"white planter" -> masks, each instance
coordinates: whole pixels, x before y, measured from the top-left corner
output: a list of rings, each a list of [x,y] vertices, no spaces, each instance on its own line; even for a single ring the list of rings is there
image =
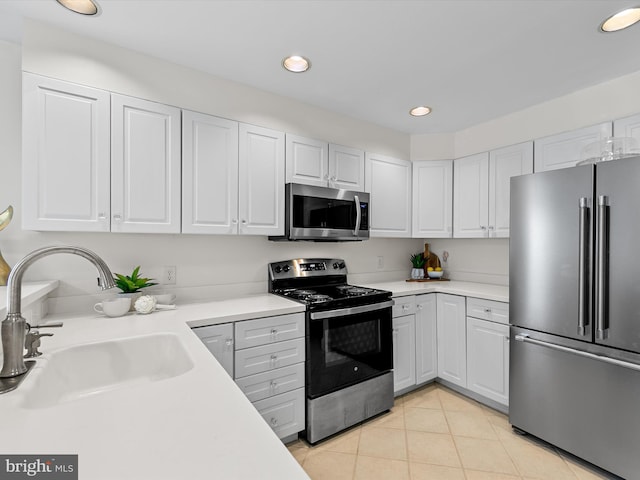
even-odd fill
[[[421,268],[412,268],[411,273],[411,279],[420,279],[424,278],[424,270]]]

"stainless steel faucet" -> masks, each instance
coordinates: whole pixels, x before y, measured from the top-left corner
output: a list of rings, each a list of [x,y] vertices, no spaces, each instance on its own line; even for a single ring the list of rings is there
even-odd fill
[[[21,301],[22,279],[25,270],[33,263],[39,259],[57,253],[66,253],[78,255],[85,258],[93,263],[98,271],[100,279],[100,285],[103,290],[115,287],[112,273],[104,261],[93,252],[85,248],[69,246],[51,246],[36,250],[28,254],[14,266],[9,276],[7,286],[7,315],[1,324],[1,330],[3,353],[3,364],[0,373],[0,378],[14,377],[24,374],[27,370],[23,357],[23,352],[25,347],[26,321],[21,315]]]

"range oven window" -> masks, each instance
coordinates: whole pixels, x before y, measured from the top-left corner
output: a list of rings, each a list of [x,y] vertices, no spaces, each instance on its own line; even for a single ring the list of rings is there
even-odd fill
[[[293,226],[297,228],[316,229],[325,228],[351,230],[354,228],[356,221],[356,203],[352,200],[331,199],[302,195],[293,195]],[[368,230],[368,203],[360,201],[361,219],[360,230]]]
[[[381,309],[357,314],[309,320],[307,343],[307,371],[308,395],[313,398],[349,386],[392,370],[393,364],[391,319],[391,307]]]

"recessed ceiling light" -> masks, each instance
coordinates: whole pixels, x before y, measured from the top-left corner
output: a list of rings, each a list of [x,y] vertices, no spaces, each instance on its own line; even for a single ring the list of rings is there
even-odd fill
[[[606,32],[615,32],[626,28],[640,21],[640,7],[632,7],[634,8],[629,8],[615,14],[606,19],[600,26],[601,31]]]
[[[98,12],[98,8],[96,4],[91,0],[55,0],[60,4],[66,8],[76,13],[87,15],[96,15]]]
[[[299,73],[307,71],[310,67],[310,61],[304,57],[296,55],[294,55],[285,58],[282,62],[283,67],[287,70],[295,73]]]
[[[431,112],[431,108],[427,106],[419,106],[411,109],[409,113],[413,116],[423,116],[427,115]]]

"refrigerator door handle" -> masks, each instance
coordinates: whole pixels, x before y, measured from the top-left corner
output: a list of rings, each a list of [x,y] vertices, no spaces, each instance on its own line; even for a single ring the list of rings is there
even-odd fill
[[[598,237],[597,241],[598,245],[596,283],[596,310],[595,314],[596,338],[600,340],[605,340],[608,336],[608,306],[607,302],[608,294],[608,233],[609,222],[608,217],[609,209],[607,196],[598,196],[598,220],[597,233]]]
[[[555,350],[573,354],[580,356],[630,369],[637,371],[640,371],[640,365],[613,358],[600,355],[559,345],[530,338],[527,334],[518,334],[513,338],[519,342],[528,343],[549,348]]]
[[[591,286],[589,281],[590,275],[589,269],[590,261],[590,218],[589,199],[585,197],[581,197],[579,203],[579,276],[578,280],[579,284],[578,301],[578,324],[577,333],[581,336],[585,336],[590,322],[590,292]]]

